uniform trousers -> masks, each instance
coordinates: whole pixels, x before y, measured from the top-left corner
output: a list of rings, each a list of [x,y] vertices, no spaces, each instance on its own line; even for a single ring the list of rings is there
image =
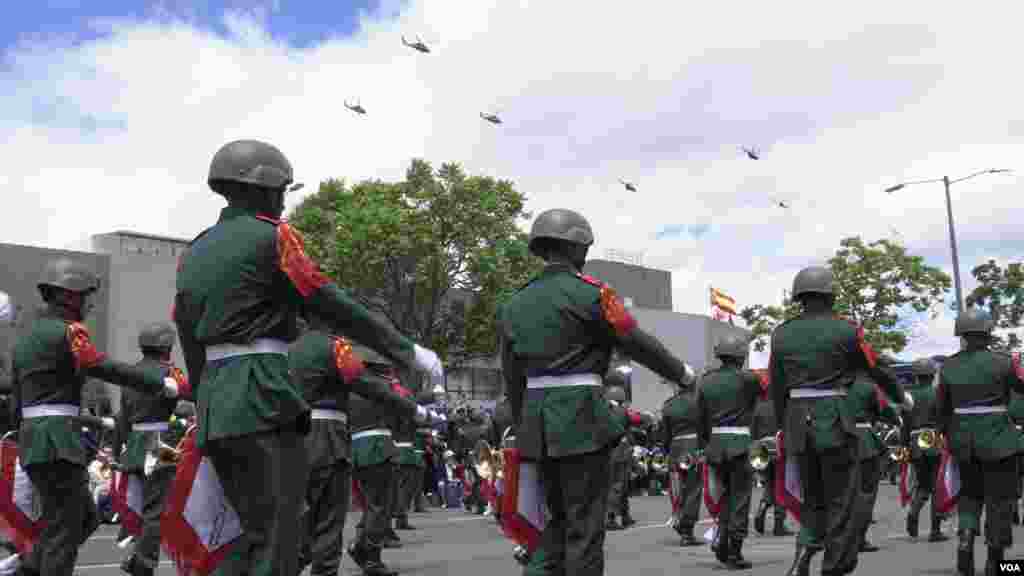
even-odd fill
[[[845,537],[855,539],[857,551],[864,544],[871,521],[877,498],[879,484],[882,472],[882,461],[877,455],[860,460],[859,471],[860,480],[855,502],[854,519],[850,524],[850,535]]]
[[[42,506],[42,517],[46,524],[32,550],[22,563],[21,570],[27,575],[58,576],[72,576],[80,547],[100,525],[100,519],[89,489],[88,473],[84,466],[66,461],[52,462],[28,465],[25,470],[39,494]]]
[[[691,467],[688,471],[680,473],[680,494],[676,495],[679,500],[679,506],[673,513],[673,526],[680,535],[690,534],[699,518],[701,499],[703,489],[702,464]],[[673,470],[678,470],[678,462],[672,462]]]
[[[913,492],[910,508],[910,515],[916,518],[927,500],[931,499],[931,529],[937,532],[940,528],[940,522],[936,506],[936,502],[933,496],[940,459],[939,455],[930,455],[920,455],[911,462],[915,472],[916,483]]]
[[[294,574],[298,571],[300,538],[298,527],[309,470],[307,453],[303,437],[293,425],[275,431],[209,441],[204,451],[211,461],[223,487],[225,496],[238,515],[244,534],[233,547],[232,557],[218,573],[227,576],[277,576]]]
[[[747,537],[749,529],[749,517],[752,489],[752,471],[749,465],[748,455],[744,453],[716,464],[712,464],[712,472],[717,473],[724,489],[721,497],[722,501],[719,517],[720,535],[727,535],[730,540],[742,540]]]
[[[985,518],[985,537],[987,545],[994,548],[1006,548],[1012,546],[1012,516],[1014,503],[1018,496],[1016,478],[1018,474],[1016,455],[997,461],[984,461],[974,460],[958,462],[960,472],[961,488],[958,503],[959,530],[971,529],[977,534],[980,529],[980,522],[983,511]]]
[[[813,436],[808,434],[804,451],[797,456],[800,472],[800,482],[803,499],[800,510],[802,526],[797,542],[811,549],[825,549],[822,565],[822,575],[851,573],[855,569],[859,550],[858,538],[850,538],[857,493],[860,487],[860,468],[855,459],[856,448],[852,442],[846,446],[819,450],[814,444]]]
[[[356,527],[358,546],[365,550],[380,549],[389,535],[392,505],[394,490],[392,485],[395,465],[391,462],[385,462],[378,465],[356,468],[354,474],[365,502],[365,506],[359,522]]]
[[[612,450],[610,456],[609,482],[607,512],[608,517],[615,515],[628,516],[629,512],[627,508],[628,498],[628,482],[631,462],[623,457],[623,451],[621,445]]]
[[[160,465],[148,476],[144,477],[142,482],[143,498],[142,523],[142,532],[134,547],[133,554],[137,562],[146,567],[155,569],[159,565],[161,533],[160,529],[161,517],[167,495],[176,473],[178,467],[171,465]]]
[[[535,554],[524,571],[524,576],[602,576],[604,572],[604,544],[610,462],[610,446],[598,451],[559,458],[548,458],[540,462],[540,473],[550,514],[541,539],[542,554]]]
[[[344,460],[337,460],[331,464],[311,468],[305,495],[307,507],[299,525],[303,533],[302,555],[304,564],[309,563],[311,567],[311,576],[335,576],[338,572],[342,561],[343,541],[343,530],[350,504],[351,488],[351,464]]]
[[[408,514],[414,494],[414,482],[415,477],[420,471],[418,467],[410,465],[395,465],[393,485],[393,506],[392,515],[395,519],[404,520],[408,520]]]

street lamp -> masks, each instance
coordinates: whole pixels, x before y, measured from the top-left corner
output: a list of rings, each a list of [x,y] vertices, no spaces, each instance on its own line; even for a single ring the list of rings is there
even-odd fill
[[[919,184],[942,182],[945,188],[946,204],[954,274],[954,278],[958,312],[963,312],[964,306],[959,267],[959,261],[951,203],[950,188],[951,184],[962,182],[981,175],[1012,172],[1010,169],[989,169],[974,173],[958,179],[952,180],[947,176],[937,179],[922,180],[902,183],[885,189],[885,193],[892,193],[900,190],[908,186]]]

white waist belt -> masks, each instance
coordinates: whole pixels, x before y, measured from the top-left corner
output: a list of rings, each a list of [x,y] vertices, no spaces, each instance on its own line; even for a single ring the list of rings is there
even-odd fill
[[[776,440],[776,436],[774,435],[763,436],[759,441],[760,442],[768,441],[772,441]]]
[[[673,440],[677,440],[694,439],[698,436],[697,435],[696,433],[687,433],[689,434],[684,434],[678,435],[673,437]]]
[[[953,413],[961,415],[969,415],[990,414],[1003,413],[1007,412],[1007,406],[1003,405],[998,406],[991,406],[971,407],[955,408]]]
[[[79,416],[81,411],[79,406],[71,404],[41,404],[39,405],[29,406],[22,408],[22,417],[26,419],[30,419],[51,416],[61,416],[70,417]]]
[[[384,429],[373,429],[369,430],[366,430],[352,434],[352,440],[356,440],[362,438],[377,436],[385,436],[390,437],[392,434],[390,430]]]
[[[833,390],[805,389],[796,388],[789,391],[789,397],[793,399],[824,398],[839,397],[843,397],[847,396],[847,391],[844,389]]]
[[[872,424],[867,422],[860,422],[856,423],[856,428],[861,429],[870,429],[872,428]]]
[[[713,427],[711,431],[713,435],[714,434],[723,434],[746,435],[750,435],[750,427],[725,426],[719,427]]]
[[[540,389],[579,386],[595,386],[599,387],[603,385],[603,379],[596,374],[573,374],[562,376],[548,376],[528,378],[527,388],[532,389]]]
[[[169,430],[170,426],[167,422],[144,422],[142,423],[137,423],[132,425],[132,430],[135,431],[147,432],[156,431],[160,432]]]
[[[411,442],[394,442],[395,446],[399,448],[409,448],[413,447],[413,443]]]
[[[250,344],[244,345],[230,343],[214,345],[206,347],[206,357],[207,361],[215,361],[240,356],[259,354],[268,354],[287,355],[288,351],[288,343],[276,339],[262,338],[258,338]]]
[[[925,431],[928,431],[935,432],[935,428],[918,428],[920,429],[915,429],[911,431],[911,435],[917,435]]]
[[[326,420],[337,421],[343,423],[347,423],[347,416],[343,411],[332,409],[322,409],[314,408],[311,412],[311,418],[314,420]]]

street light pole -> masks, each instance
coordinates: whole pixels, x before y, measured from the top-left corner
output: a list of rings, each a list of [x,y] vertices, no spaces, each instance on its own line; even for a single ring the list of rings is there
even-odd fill
[[[951,249],[954,275],[955,291],[958,313],[963,312],[964,310],[958,253],[953,215],[951,204],[950,184],[950,180],[948,176],[944,176],[943,180],[945,191]]]

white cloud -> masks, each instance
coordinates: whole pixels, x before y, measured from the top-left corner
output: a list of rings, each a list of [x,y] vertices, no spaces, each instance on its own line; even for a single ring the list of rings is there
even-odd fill
[[[777,302],[800,267],[827,259],[843,236],[883,237],[896,226],[911,249],[948,269],[948,237],[941,185],[917,186],[886,196],[881,189],[900,181],[1018,165],[1024,139],[1024,87],[1009,65],[1024,46],[1016,25],[1022,15],[1007,3],[990,1],[971,5],[876,1],[845,5],[805,1],[774,3],[635,3],[629,5],[574,2],[477,3],[412,1],[395,21],[365,15],[358,35],[299,50],[270,39],[257,18],[228,17],[229,37],[219,37],[179,20],[103,22],[109,35],[86,43],[37,42],[8,53],[0,78],[0,149],[6,161],[0,184],[9,193],[4,241],[62,247],[90,233],[127,229],[190,237],[212,222],[222,202],[204,187],[207,164],[219,145],[236,137],[272,140],[291,157],[300,180],[310,184],[327,177],[398,179],[413,156],[462,161],[468,170],[513,179],[529,196],[532,211],[565,205],[585,212],[598,233],[595,255],[614,247],[646,251],[646,264],[672,270],[677,310],[706,311],[708,284],[724,289],[742,304]],[[954,186],[953,195],[966,289],[970,269],[984,257],[1019,258],[1024,252],[1015,177],[991,176]],[[935,321],[913,345],[914,355],[950,346],[949,322]],[[665,226],[710,224],[702,238],[653,239]],[[400,45],[399,34],[421,34],[435,51],[424,56]],[[341,107],[344,99],[358,98],[370,113],[360,118]],[[477,112],[499,110],[506,123],[499,128],[480,121]],[[736,147],[760,146],[763,160],[747,161]],[[638,183],[637,195],[623,193],[618,176]],[[772,205],[772,195],[792,204],[788,211]],[[377,12],[391,15],[397,2]]]

